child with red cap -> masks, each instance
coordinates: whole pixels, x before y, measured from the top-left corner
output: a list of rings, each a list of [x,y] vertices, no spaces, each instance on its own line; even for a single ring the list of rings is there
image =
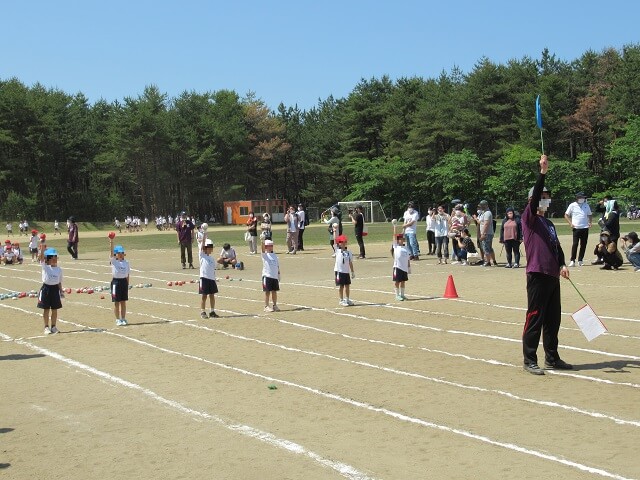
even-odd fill
[[[334,272],[335,283],[339,288],[340,306],[351,306],[354,304],[350,299],[350,290],[351,278],[355,278],[355,274],[353,264],[353,254],[347,248],[347,239],[346,235],[338,235],[335,240],[337,246],[336,250]]]

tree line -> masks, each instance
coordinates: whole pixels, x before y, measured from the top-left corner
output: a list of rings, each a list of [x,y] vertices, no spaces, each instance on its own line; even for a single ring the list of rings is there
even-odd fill
[[[378,199],[388,212],[402,208],[409,198],[425,206],[458,198],[471,203],[481,198],[521,204],[535,177],[536,158],[540,156],[540,133],[535,122],[535,96],[541,96],[545,153],[553,157],[549,183],[556,198],[570,198],[578,191],[636,201],[640,186],[640,45],[628,45],[619,50],[587,51],[579,59],[564,62],[545,49],[538,60],[527,57],[501,64],[482,57],[468,74],[456,68],[429,79],[419,77],[362,79],[345,98],[327,97],[308,110],[281,104],[274,112],[252,92],[242,97],[234,91],[187,92],[171,99],[155,86],[147,86],[141,95],[109,103],[103,100],[90,104],[82,93],[70,94],[38,84],[28,87],[15,78],[0,81],[0,212],[7,220],[22,216],[40,219],[64,218],[73,214],[85,220],[106,220],[127,214],[149,216],[186,210],[198,215],[213,214],[221,218],[223,200],[281,198],[325,208],[339,200]]]

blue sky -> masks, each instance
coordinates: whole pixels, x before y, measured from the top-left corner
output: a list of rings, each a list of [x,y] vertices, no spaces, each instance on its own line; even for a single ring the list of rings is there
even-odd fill
[[[498,64],[527,56],[538,59],[545,46],[561,60],[574,60],[588,50],[600,51],[640,43],[640,2],[632,1],[484,1],[372,1],[352,0],[296,1],[112,0],[101,2],[89,0],[23,0],[3,3],[0,33],[0,80],[15,77],[30,86],[37,82],[73,94],[83,92],[92,104],[101,98],[110,101],[141,95],[146,85],[154,84],[171,98],[185,91],[205,92],[231,88],[243,96],[251,91],[274,110],[280,102],[307,110],[329,96],[346,97],[361,79],[387,75],[392,79],[415,76],[433,78],[455,66],[468,73],[483,55]]]

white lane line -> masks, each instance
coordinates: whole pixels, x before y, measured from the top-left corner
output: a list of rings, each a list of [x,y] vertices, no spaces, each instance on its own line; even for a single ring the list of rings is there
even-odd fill
[[[256,439],[275,447],[299,455],[307,457],[324,467],[332,469],[344,477],[355,480],[366,480],[372,478],[350,465],[328,459],[292,441],[280,438],[268,432],[257,429],[247,425],[231,423],[216,415],[192,409],[174,400],[167,399],[149,389],[139,385],[64,356],[56,352],[38,346],[26,341],[13,339],[15,343],[22,345],[36,352],[50,357],[118,385],[141,393],[158,402],[189,416],[214,422],[229,430],[251,438]],[[13,340],[8,336],[0,331],[0,336],[5,340]]]
[[[515,444],[494,440],[486,436],[472,433],[468,431],[434,423],[387,409],[322,391],[309,387],[273,377],[267,376],[210,360],[157,346],[144,341],[111,332],[106,332],[133,342],[179,356],[200,361],[212,365],[256,378],[278,383],[303,390],[313,394],[377,413],[381,413],[398,420],[450,433],[491,445],[553,462],[595,475],[618,480],[638,480],[624,476],[599,468],[593,467],[535,450],[526,448]],[[299,451],[305,447],[284,440],[276,439],[271,434],[257,430],[247,426],[230,424],[218,417],[207,413],[190,409],[174,401],[166,399],[149,390],[76,361],[69,359],[58,354],[23,341],[15,341],[41,353],[48,355],[116,383],[141,392],[162,403],[189,414],[214,421],[230,429],[275,445],[281,448],[286,448],[295,453],[303,454],[324,465],[337,471],[348,478],[368,478],[353,467],[341,463],[337,464],[306,450]],[[1,332],[0,336],[7,337]]]

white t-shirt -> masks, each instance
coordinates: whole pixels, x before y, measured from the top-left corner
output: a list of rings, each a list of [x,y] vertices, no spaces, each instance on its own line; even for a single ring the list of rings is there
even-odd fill
[[[591,210],[587,202],[580,204],[577,202],[572,202],[568,207],[565,214],[570,217],[571,221],[572,227],[580,229],[588,228],[589,220],[588,216],[592,215]]]
[[[271,278],[278,279],[279,275],[279,263],[278,258],[276,254],[272,252],[268,253],[264,252],[266,253],[262,253],[263,266],[262,275]]]
[[[63,276],[61,268],[59,266],[55,266],[48,265],[44,262],[41,262],[42,274],[42,280],[44,284],[51,285],[57,285],[62,283]]]
[[[479,226],[481,234],[492,235],[494,234],[493,225],[493,216],[491,211],[487,209],[487,210],[482,213],[478,218],[479,222]]]
[[[406,246],[401,246],[394,242],[393,245],[393,250],[394,262],[393,267],[408,272],[409,266],[410,253]]]
[[[414,209],[412,214],[408,210],[404,212],[403,219],[405,224],[409,222],[413,222],[411,225],[404,228],[404,233],[407,234],[416,233],[417,224],[419,219],[419,215],[418,211]]]
[[[121,279],[129,277],[130,269],[129,262],[126,260],[120,260],[115,257],[111,257],[112,276],[116,279]]]
[[[299,210],[297,211],[298,217],[298,227],[300,230],[304,230],[305,228],[305,219],[306,213],[303,211],[305,210]]]
[[[29,249],[36,249],[38,246],[38,236],[36,235],[32,235],[29,242]]]
[[[235,259],[236,257],[236,253],[233,247],[232,247],[228,250],[222,249],[219,256],[225,259]]]
[[[342,273],[350,273],[350,264],[353,259],[353,255],[350,251],[346,250],[338,250],[336,253],[334,271]]]
[[[432,219],[431,215],[427,215],[426,218],[426,231],[431,231],[435,232],[435,228],[433,219]]]
[[[445,213],[441,214],[436,214],[433,219],[433,225],[436,237],[446,237],[448,234],[448,223],[450,216]]]
[[[201,249],[199,252],[200,273],[200,277],[209,279],[214,280],[216,279],[215,271],[216,265],[215,259],[210,255],[205,254]]]

